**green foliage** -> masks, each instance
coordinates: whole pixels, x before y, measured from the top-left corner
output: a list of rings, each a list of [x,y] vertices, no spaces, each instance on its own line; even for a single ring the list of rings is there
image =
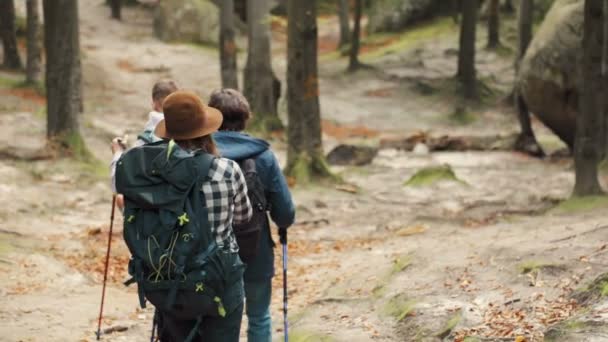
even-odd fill
[[[295,342],[331,342],[335,340],[332,337],[327,335],[309,332],[301,331],[291,331],[289,334],[290,341]]]
[[[518,269],[520,273],[525,274],[536,272],[544,268],[557,267],[557,266],[547,263],[535,261],[530,260],[532,261],[527,261],[522,263],[518,265]]]
[[[22,83],[22,81],[18,79],[6,77],[4,76],[0,76],[0,87],[5,88],[12,88],[10,89],[18,88]]]
[[[95,159],[91,152],[87,148],[84,140],[81,135],[77,132],[72,132],[67,134],[60,138],[60,142],[64,147],[68,149],[69,154],[74,158],[79,161],[85,162],[87,163],[93,161]]]
[[[12,237],[7,234],[0,234],[0,256],[7,254],[13,250],[14,249],[10,242]]]
[[[384,306],[383,310],[386,315],[391,316],[395,318],[397,322],[400,322],[413,312],[416,304],[416,301],[408,299],[404,294],[399,294],[388,300],[388,301]]]
[[[44,81],[40,81],[33,83],[29,83],[23,80],[15,78],[10,77],[6,77],[0,76],[0,88],[13,89],[31,89],[35,91],[38,95],[42,96],[46,96],[46,91]]]
[[[362,61],[368,61],[381,56],[401,52],[415,47],[427,40],[436,38],[453,33],[458,27],[451,18],[438,18],[410,28],[402,32],[396,34],[384,33],[371,35],[361,40],[361,45],[375,45],[384,42],[391,41],[391,43],[383,47],[371,51],[367,53],[362,53],[361,57]]]
[[[324,158],[321,154],[315,155],[310,155],[306,152],[302,152],[288,164],[284,172],[289,177],[293,178],[297,184],[302,184],[306,185],[315,182],[319,182],[342,183],[343,181],[339,176],[332,173]]]
[[[561,213],[572,213],[588,211],[594,210],[599,208],[603,208],[608,206],[608,196],[588,196],[584,197],[573,197],[566,200],[557,205],[553,210],[554,212]]]
[[[25,38],[27,34],[27,18],[23,16],[17,16],[15,17],[15,21],[16,35],[19,37],[23,37]]]
[[[580,304],[584,305],[588,305],[600,299],[608,296],[608,273],[604,273],[598,277],[589,284],[581,289],[576,291],[573,296]]]
[[[391,271],[391,275],[393,275],[401,272],[411,265],[412,259],[410,255],[404,255],[397,257],[393,262],[393,266]]]
[[[458,179],[451,167],[448,165],[442,165],[440,166],[436,166],[424,168],[415,173],[409,180],[405,182],[405,186],[419,187],[432,185],[442,181],[458,182],[459,183],[466,184],[462,180]]]
[[[255,135],[265,137],[269,137],[272,132],[280,131],[284,129],[284,125],[283,124],[277,115],[254,115],[250,122],[248,124],[247,131]]]
[[[469,125],[477,120],[477,116],[470,111],[469,111],[467,107],[463,106],[456,106],[453,113],[449,116],[449,120],[453,123],[459,125]]]
[[[443,339],[447,337],[451,332],[460,322],[462,318],[461,312],[459,310],[453,317],[448,320],[442,330],[437,333],[436,336]]]

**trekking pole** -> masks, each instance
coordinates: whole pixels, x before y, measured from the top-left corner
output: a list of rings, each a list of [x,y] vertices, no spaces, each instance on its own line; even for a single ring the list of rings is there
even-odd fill
[[[288,315],[287,317],[288,309],[288,304],[287,281],[287,263],[288,259],[287,232],[287,228],[279,228],[280,241],[282,245],[283,259],[282,263],[283,265],[283,307],[284,329],[284,341],[288,342],[289,338],[288,331]]]
[[[107,275],[109,266],[109,261],[111,246],[112,235],[114,218],[116,202],[116,194],[114,194],[112,198],[112,205],[110,223],[109,232],[108,243],[105,262],[104,276],[102,290],[101,302],[99,316],[97,333],[96,334],[98,342],[100,340],[101,332],[101,327],[103,312],[107,279]]]

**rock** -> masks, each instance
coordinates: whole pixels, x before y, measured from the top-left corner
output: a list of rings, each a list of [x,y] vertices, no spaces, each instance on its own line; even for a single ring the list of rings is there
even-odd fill
[[[606,293],[608,293],[608,273],[604,273],[598,277],[588,285],[574,292],[572,297],[581,307],[578,314],[549,328],[545,333],[545,341],[549,342],[570,341],[606,341],[606,336],[608,336],[608,299],[606,299]]]
[[[219,9],[212,1],[204,0],[161,0],[155,10],[154,17],[154,30],[157,37],[165,41],[176,41],[209,44],[217,44],[219,36]]]
[[[370,164],[378,153],[378,148],[366,146],[344,145],[339,145],[328,154],[327,159],[328,162],[333,165],[348,165],[361,166]]]
[[[430,153],[430,149],[429,148],[426,144],[422,143],[417,143],[414,147],[412,152],[415,154],[420,155],[427,155]]]
[[[585,342],[597,342],[606,341],[606,336],[608,336],[608,300],[604,299],[598,303],[584,309],[577,315],[549,328],[545,333],[544,342],[578,341]]]
[[[374,0],[372,3],[369,18],[369,24],[368,28],[370,32],[392,32],[399,31],[414,23],[427,19],[439,14],[448,12],[453,6],[452,1],[440,0]]]
[[[520,70],[518,74],[518,86],[531,112],[572,149],[574,140],[579,93],[578,84],[580,72],[579,65],[582,58],[583,9],[584,1],[580,0],[558,0],[554,3],[534,37],[521,64]],[[603,91],[608,92],[608,88]]]
[[[318,199],[315,199],[313,202],[314,207],[318,209],[325,209],[329,207],[327,203]]]

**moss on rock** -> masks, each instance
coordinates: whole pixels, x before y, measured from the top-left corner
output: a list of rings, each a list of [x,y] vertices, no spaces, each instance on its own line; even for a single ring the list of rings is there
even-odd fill
[[[415,173],[409,180],[405,182],[405,186],[411,186],[415,187],[422,186],[427,186],[435,184],[439,182],[445,181],[456,182],[460,183],[465,184],[462,180],[458,179],[452,168],[448,165],[443,165],[441,166],[436,166],[424,168]]]
[[[578,304],[587,305],[600,299],[604,297],[608,296],[608,273],[604,273],[598,277],[585,287],[576,291],[572,297],[580,303]]]
[[[584,197],[573,197],[562,202],[557,205],[553,210],[554,212],[561,213],[572,213],[577,212],[594,210],[599,208],[608,207],[608,196],[586,196]]]

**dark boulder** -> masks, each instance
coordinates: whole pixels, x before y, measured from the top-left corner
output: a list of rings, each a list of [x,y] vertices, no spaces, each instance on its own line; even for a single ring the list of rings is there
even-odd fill
[[[333,165],[346,165],[361,166],[370,164],[378,153],[378,149],[373,147],[366,146],[344,145],[339,145],[330,152],[327,157],[328,162]]]
[[[368,30],[373,33],[376,32],[393,32],[402,30],[413,24],[426,19],[429,19],[435,16],[448,13],[456,8],[456,0],[375,0],[371,2],[371,7],[369,13],[369,21]]]

